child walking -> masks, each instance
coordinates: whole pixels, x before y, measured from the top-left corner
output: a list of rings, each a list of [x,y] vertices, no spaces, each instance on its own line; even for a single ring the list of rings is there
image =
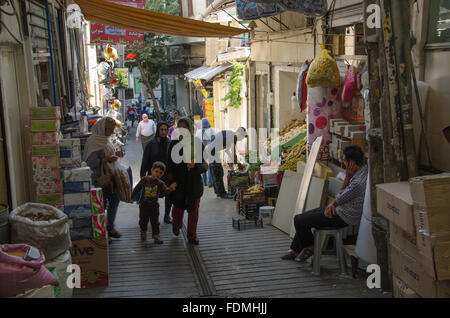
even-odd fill
[[[158,201],[160,194],[167,195],[176,189],[176,183],[172,183],[169,189],[164,182],[159,179],[164,175],[166,167],[163,162],[155,162],[151,169],[151,175],[143,177],[133,190],[132,197],[136,197],[142,189],[142,193],[139,200],[140,215],[139,216],[139,223],[141,231],[141,240],[145,241],[147,238],[147,232],[148,222],[150,221],[152,228],[152,236],[156,244],[163,244],[163,242],[160,238],[159,219],[159,205]]]

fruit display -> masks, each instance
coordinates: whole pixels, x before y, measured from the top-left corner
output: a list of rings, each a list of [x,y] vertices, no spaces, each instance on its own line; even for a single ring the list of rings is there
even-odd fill
[[[288,142],[297,136],[307,131],[307,126],[305,122],[297,119],[292,119],[290,123],[285,126],[280,132],[279,137],[279,145],[282,145]],[[271,145],[271,140],[269,137],[268,142],[268,149],[270,149]]]
[[[251,193],[259,193],[264,191],[264,187],[260,184],[258,184],[248,189],[248,192]]]
[[[287,152],[283,154],[283,160],[285,163],[278,169],[281,171],[289,170],[293,171],[297,171],[297,165],[299,161],[306,161],[306,155],[307,149],[306,138],[305,138],[289,149],[288,150]]]
[[[279,170],[282,171],[287,171],[285,170],[293,171],[297,171],[297,166],[298,162],[302,161],[304,159],[300,158],[295,158],[286,162],[284,165],[280,166]]]

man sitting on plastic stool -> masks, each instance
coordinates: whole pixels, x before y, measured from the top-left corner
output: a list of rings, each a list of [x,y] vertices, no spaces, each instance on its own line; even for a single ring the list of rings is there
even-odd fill
[[[343,228],[351,225],[355,225],[360,221],[362,214],[366,188],[366,184],[368,173],[368,167],[364,163],[364,154],[359,146],[349,146],[344,151],[346,170],[346,177],[341,190],[334,201],[327,207],[315,209],[295,216],[294,220],[294,224],[296,231],[289,253],[281,257],[283,260],[294,260],[297,258],[303,262],[313,255],[314,243],[314,237],[312,232],[312,228]]]

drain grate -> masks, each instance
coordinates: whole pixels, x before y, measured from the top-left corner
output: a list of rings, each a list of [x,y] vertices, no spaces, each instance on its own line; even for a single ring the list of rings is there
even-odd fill
[[[187,230],[185,225],[183,225],[182,230],[189,261],[193,269],[196,280],[200,288],[200,297],[208,297],[217,295],[215,287],[213,282],[207,270],[204,262],[198,247],[194,245],[188,243],[187,236]]]

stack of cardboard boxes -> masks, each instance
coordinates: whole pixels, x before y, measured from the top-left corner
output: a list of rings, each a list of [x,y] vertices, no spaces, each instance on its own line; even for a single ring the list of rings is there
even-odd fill
[[[71,254],[73,263],[79,265],[81,269],[81,283],[82,287],[109,286],[109,266],[108,243],[106,232],[106,219],[101,188],[91,188],[91,169],[88,167],[80,167],[82,168],[67,169],[63,171],[63,183],[65,208],[64,212],[68,215],[70,222],[70,231],[72,242]]]
[[[393,274],[393,282],[394,296],[401,298],[423,297],[430,298],[441,297],[450,298],[450,201],[447,197],[450,192],[450,173],[430,176],[414,178],[407,182],[377,185],[377,212],[390,220],[390,248],[391,270]]]
[[[61,137],[60,128],[60,111],[59,107],[31,107],[31,136],[33,179],[36,191],[36,202],[51,205],[63,211],[63,200],[62,181],[60,177],[60,173],[59,148],[58,143]]]
[[[351,123],[343,119],[330,119],[330,132],[332,135],[332,143],[329,145],[330,157],[340,162],[344,162],[344,157],[343,150],[347,147],[353,145],[357,145],[361,147],[364,152],[365,146],[365,128],[364,124],[360,123]]]

